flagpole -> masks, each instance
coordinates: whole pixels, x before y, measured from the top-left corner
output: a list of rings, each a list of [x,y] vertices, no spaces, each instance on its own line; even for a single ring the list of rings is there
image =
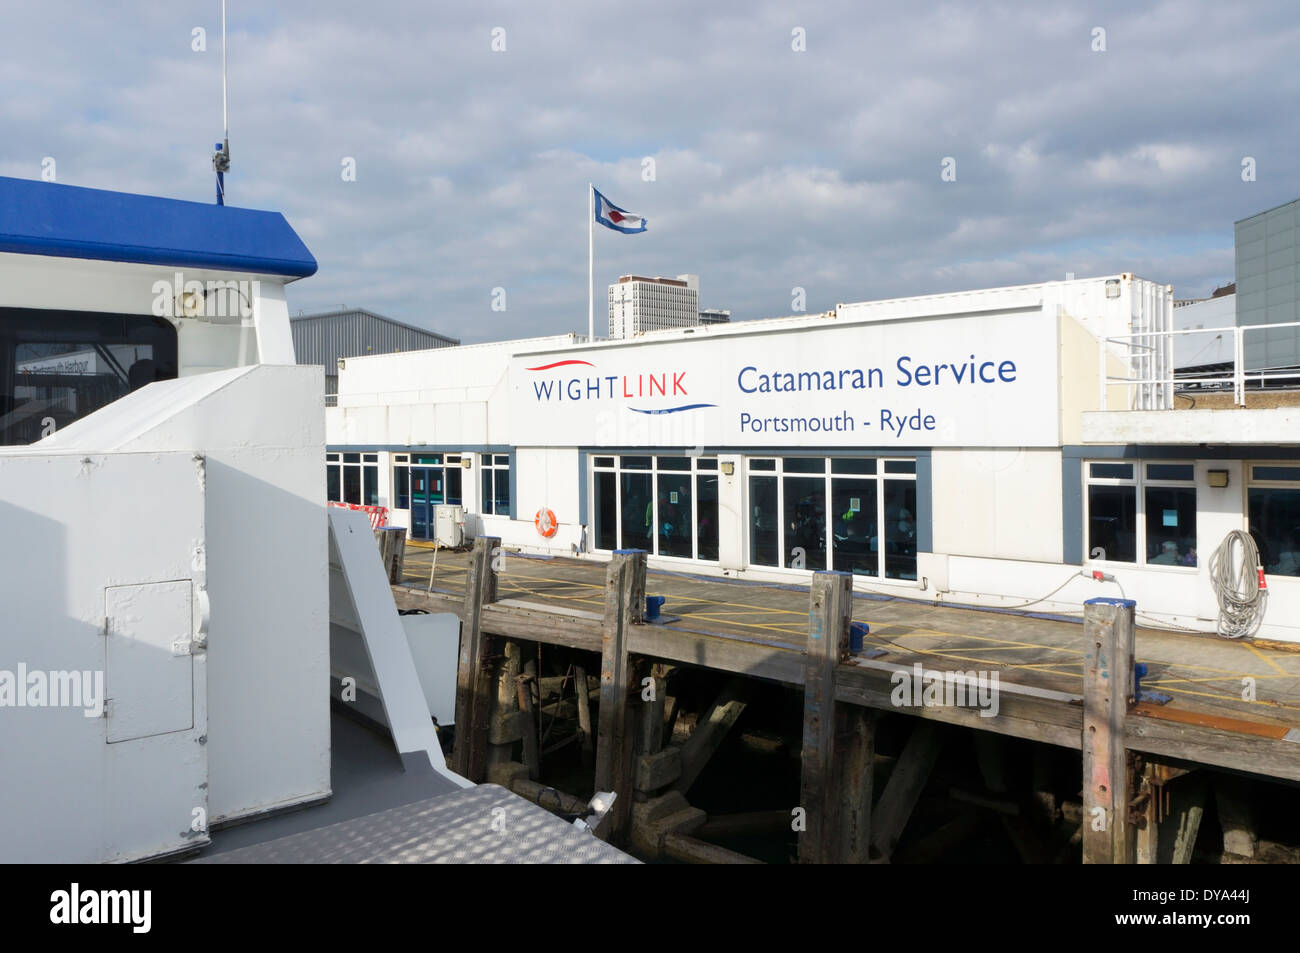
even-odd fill
[[[588,187],[589,209],[588,217],[589,235],[589,333],[588,344],[594,342],[594,199],[594,187],[590,181]]]

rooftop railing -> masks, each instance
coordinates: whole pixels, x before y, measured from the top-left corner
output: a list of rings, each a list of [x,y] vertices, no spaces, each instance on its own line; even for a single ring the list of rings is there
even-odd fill
[[[1264,367],[1247,370],[1245,358],[1246,334],[1290,328],[1300,329],[1300,321],[1279,323],[1145,332],[1112,336],[1099,340],[1099,396],[1101,410],[1118,409],[1109,406],[1111,388],[1123,388],[1125,394],[1124,409],[1172,409],[1175,391],[1193,386],[1226,390],[1231,387],[1235,405],[1245,406],[1247,386],[1256,382],[1262,389],[1270,381],[1300,379],[1300,371],[1293,367]],[[1175,338],[1203,334],[1232,335],[1232,366],[1222,371],[1209,371],[1194,376],[1178,374],[1173,366],[1172,343]],[[1109,364],[1115,359],[1115,347],[1127,349],[1119,358],[1128,364],[1128,373],[1123,376],[1113,376]]]

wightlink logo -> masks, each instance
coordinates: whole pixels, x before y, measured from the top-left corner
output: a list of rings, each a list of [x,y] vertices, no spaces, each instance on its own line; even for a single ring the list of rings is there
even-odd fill
[[[688,397],[685,371],[664,371],[617,375],[600,375],[576,371],[565,372],[569,375],[531,381],[537,402],[555,402],[604,401],[621,399],[636,400],[659,397],[671,398]],[[716,406],[710,403],[685,403],[674,406],[657,408],[627,407],[637,413],[653,415],[668,414]],[[525,368],[531,372],[545,372],[565,368],[587,367],[595,371],[597,367],[589,361],[571,359]]]
[[[29,670],[25,663],[19,663],[16,670],[0,669],[0,708],[81,708],[86,718],[100,717],[104,710],[104,671],[53,671]]]
[[[925,670],[920,663],[915,663],[911,670],[898,669],[891,675],[891,703],[896,707],[977,707],[981,717],[996,717],[999,709],[999,677],[998,672]]]
[[[130,925],[134,934],[149,933],[151,928],[151,889],[118,890],[84,890],[74,881],[68,890],[56,890],[51,895],[50,923],[58,925]]]

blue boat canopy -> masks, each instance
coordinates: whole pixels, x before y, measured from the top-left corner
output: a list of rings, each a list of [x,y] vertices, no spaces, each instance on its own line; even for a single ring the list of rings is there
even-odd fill
[[[5,177],[0,177],[0,252],[267,274],[296,278],[307,277],[318,271],[315,259],[281,213],[263,211]]]

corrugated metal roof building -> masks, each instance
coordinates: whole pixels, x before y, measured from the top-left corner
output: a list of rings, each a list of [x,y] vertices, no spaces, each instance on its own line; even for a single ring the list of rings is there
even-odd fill
[[[460,340],[430,330],[416,327],[360,308],[325,312],[291,318],[291,330],[297,363],[305,365],[322,364],[326,371],[326,395],[337,395],[338,368],[336,363],[341,358],[422,350],[460,345]]]

